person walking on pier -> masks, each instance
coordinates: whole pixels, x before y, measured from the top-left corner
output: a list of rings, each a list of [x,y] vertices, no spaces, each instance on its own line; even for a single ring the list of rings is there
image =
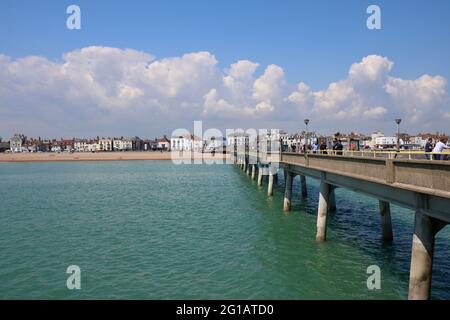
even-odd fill
[[[445,149],[450,149],[450,147],[446,145],[447,140],[445,138],[441,138],[439,142],[437,142],[432,152],[433,152],[433,159],[435,160],[439,160],[441,159],[441,155],[439,154],[434,154],[437,153],[443,153],[441,152]]]
[[[312,151],[315,155],[316,152],[317,154],[318,146],[317,142],[313,142],[312,147]]]
[[[432,139],[430,136],[430,139],[429,137],[425,146],[425,150],[426,154],[425,153],[426,159],[428,159],[429,161],[430,157],[429,153],[432,152],[433,148]]]
[[[327,150],[327,145],[325,140],[322,140],[322,141],[319,148],[321,154],[328,154],[326,150]]]
[[[343,151],[343,146],[340,140],[336,139],[335,140],[335,141],[333,145],[333,150],[336,151],[336,155],[341,155],[343,154],[342,149]]]

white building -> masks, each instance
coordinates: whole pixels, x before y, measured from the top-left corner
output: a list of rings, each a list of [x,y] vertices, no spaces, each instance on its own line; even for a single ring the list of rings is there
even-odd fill
[[[207,151],[218,150],[222,150],[227,147],[227,139],[223,137],[211,137],[211,139],[207,140],[204,141],[203,144],[205,146],[205,150]]]
[[[368,142],[366,142],[366,146],[367,144],[372,149],[377,147],[377,143],[376,142],[378,138],[380,138],[384,137],[384,133],[381,132],[381,131],[377,131],[371,134],[371,140]]]
[[[186,134],[186,135],[174,137],[170,137],[172,138],[170,140],[171,150],[178,151],[191,151],[193,147],[193,140],[191,135],[190,134]]]
[[[171,144],[170,140],[164,134],[163,138],[156,139],[156,141],[157,149],[162,150],[170,150]]]
[[[13,152],[22,152],[22,145],[24,137],[24,136],[20,134],[16,134],[11,138],[10,139],[10,150]]]
[[[133,148],[133,143],[132,139],[126,138],[122,138],[120,139],[113,139],[113,146],[115,151],[131,151]]]
[[[112,151],[112,139],[108,138],[100,138],[98,142],[99,148],[98,146],[98,151]]]
[[[74,143],[74,148],[76,152],[85,152],[89,151],[88,148],[89,144],[90,144],[88,140],[86,139],[76,139]]]
[[[178,136],[172,137],[171,136],[170,145],[171,150],[182,151],[191,151],[193,150],[198,152],[202,151],[204,144],[201,138],[198,137],[191,134],[186,134],[182,136]]]
[[[375,147],[379,148],[388,147],[395,147],[397,144],[397,137],[392,137],[377,137],[375,140]],[[402,139],[400,139],[400,145],[404,144],[403,143]]]
[[[227,142],[228,146],[233,147],[236,145],[237,146],[241,146],[248,145],[249,141],[249,136],[248,134],[240,133],[234,133],[236,134],[232,134],[228,135],[227,140]]]
[[[424,148],[427,142],[427,140],[425,136],[417,135],[419,136],[411,137],[410,138],[410,142],[413,144],[418,145],[422,148]]]
[[[100,150],[100,144],[97,143],[93,141],[89,141],[88,139],[79,139],[74,141],[74,150],[77,152],[92,152]]]

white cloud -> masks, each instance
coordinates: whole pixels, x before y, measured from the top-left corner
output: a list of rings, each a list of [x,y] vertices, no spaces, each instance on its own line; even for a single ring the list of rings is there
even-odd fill
[[[271,101],[279,98],[282,93],[283,87],[285,85],[284,72],[282,68],[276,65],[271,64],[267,67],[263,75],[254,82],[253,89],[253,98],[258,101]]]
[[[389,76],[394,63],[385,57],[371,55],[363,58],[361,62],[352,64],[347,78],[332,83],[324,90],[312,92],[304,83],[300,83],[298,89],[290,94],[288,99],[310,118],[325,119],[329,122],[334,120],[343,121],[341,125],[350,126],[368,123],[364,120],[376,120],[380,122],[392,119],[399,116],[404,118],[406,123],[413,123],[418,131],[425,129],[420,123],[429,126],[436,117],[440,117],[444,112],[448,102],[447,83],[446,79],[440,76],[434,76],[424,75],[414,80],[406,80]]]
[[[388,59],[387,57],[383,57],[375,55],[370,55],[363,58],[361,62],[353,64],[349,71],[349,79],[354,82],[374,82],[383,80],[391,70],[393,66],[393,62]]]
[[[367,110],[363,112],[363,116],[367,119],[379,119],[384,115],[387,113],[387,109],[383,107],[379,106]]]
[[[231,65],[228,72],[231,77],[237,79],[244,79],[251,78],[256,70],[259,66],[259,64],[251,61],[245,60],[239,60],[239,61]]]
[[[0,115],[3,121],[3,129],[9,132],[26,131],[30,128],[60,134],[65,131],[75,133],[100,130],[114,133],[137,130],[170,131],[174,126],[187,125],[193,120],[199,119],[220,121],[225,126],[232,127],[235,122],[251,121],[269,124],[275,120],[282,127],[286,123],[285,129],[299,129],[298,119],[309,117],[317,128],[328,128],[341,131],[354,130],[356,126],[364,129],[398,116],[405,118],[405,123],[415,121],[418,131],[423,129],[420,125],[450,118],[448,103],[447,80],[441,76],[424,75],[416,79],[404,79],[390,75],[394,63],[386,57],[370,55],[351,65],[347,77],[330,83],[324,90],[313,90],[303,81],[296,86],[288,83],[283,69],[276,65],[268,65],[260,77],[254,76],[260,64],[247,60],[240,60],[221,71],[216,57],[208,52],[195,52],[176,57],[156,59],[153,55],[137,50],[94,46],[72,51],[64,54],[61,61],[52,61],[44,57],[32,56],[15,59],[0,54]]]
[[[447,80],[440,76],[434,76],[424,75],[415,80],[405,80],[398,78],[389,77],[385,87],[386,92],[389,94],[395,104],[412,121],[417,122],[430,117],[436,117],[439,110],[435,107],[445,104],[448,97],[446,90]]]

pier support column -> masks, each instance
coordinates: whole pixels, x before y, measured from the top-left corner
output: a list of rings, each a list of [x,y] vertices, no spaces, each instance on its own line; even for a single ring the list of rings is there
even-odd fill
[[[251,179],[254,180],[255,180],[256,174],[256,164],[253,164],[252,167],[252,172]]]
[[[330,189],[329,201],[329,205],[328,209],[331,213],[332,212],[336,211],[336,207],[335,190],[336,188],[333,186],[331,186]]]
[[[379,201],[380,214],[381,218],[382,236],[382,240],[385,241],[392,241],[393,239],[392,225],[391,220],[390,207],[390,203],[382,200]]]
[[[290,211],[291,209],[291,205],[292,189],[293,179],[294,175],[290,172],[286,172],[285,170],[286,174],[286,182],[284,199],[283,210],[286,211]]]
[[[301,192],[302,197],[306,197],[307,196],[307,192],[306,177],[304,175],[300,175]]]
[[[250,160],[247,165],[246,171],[246,175],[250,176],[251,174],[251,169],[252,165],[250,164]]]
[[[247,170],[247,162],[245,158],[243,161],[243,167],[242,169],[245,173]]]
[[[410,277],[408,299],[411,300],[424,300],[429,299],[431,284],[432,269],[434,252],[435,235],[446,225],[446,223],[426,215],[421,212],[416,212],[414,230],[411,259]]]
[[[272,196],[273,194],[274,175],[272,171],[273,169],[270,165],[269,169],[268,186],[268,196]]]
[[[329,198],[331,186],[327,183],[321,180],[320,188],[319,203],[318,207],[317,222],[317,226],[316,241],[321,242],[326,241],[327,224],[328,208],[329,202]]]
[[[257,184],[258,186],[262,186],[263,174],[263,168],[261,164],[258,168],[258,179]]]

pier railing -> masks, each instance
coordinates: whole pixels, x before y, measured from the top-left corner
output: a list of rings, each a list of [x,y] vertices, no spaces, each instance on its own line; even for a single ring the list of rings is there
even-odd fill
[[[374,182],[393,185],[413,191],[430,194],[443,197],[450,198],[450,162],[444,161],[431,161],[387,158],[358,157],[354,157],[343,155],[333,155],[309,154],[307,155],[295,153],[282,153],[281,160],[282,164],[297,165],[328,172]]]

